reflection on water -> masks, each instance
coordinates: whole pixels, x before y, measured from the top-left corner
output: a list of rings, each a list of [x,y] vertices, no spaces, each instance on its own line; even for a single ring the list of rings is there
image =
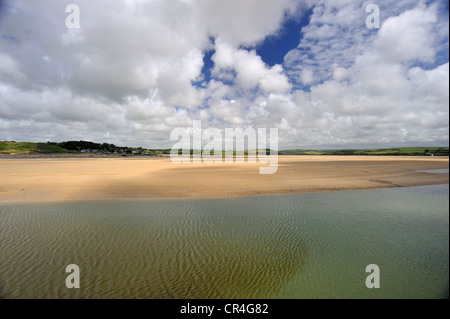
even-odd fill
[[[410,298],[438,298],[448,294],[448,185],[327,193],[303,194],[221,199],[131,201],[47,204],[0,204],[0,291],[3,298]],[[72,263],[78,264],[81,274],[81,289],[68,289],[65,285],[65,266]],[[373,262],[380,267],[381,289],[367,289],[365,267]]]

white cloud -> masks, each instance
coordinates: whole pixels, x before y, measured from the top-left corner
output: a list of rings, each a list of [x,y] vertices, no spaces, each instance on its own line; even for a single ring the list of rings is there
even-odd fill
[[[20,70],[19,72],[18,66],[16,62],[12,57],[6,54],[4,54],[0,52],[0,74],[1,78],[3,78],[7,79],[13,83],[22,83],[26,81],[26,77]]]
[[[314,82],[313,73],[314,72],[310,69],[303,69],[305,70],[301,70],[300,77],[302,83],[306,85],[310,84]]]
[[[199,0],[198,5],[201,17],[212,36],[219,38],[233,47],[237,47],[241,45],[249,46],[253,45],[262,40],[268,35],[276,33],[284,16],[286,11],[291,12],[296,10],[300,4],[299,1],[289,0],[280,0],[276,1],[268,0],[248,0],[244,1],[238,0],[217,1],[205,0]]]
[[[425,5],[421,4],[411,10],[406,11],[398,16],[390,17],[383,23],[378,33],[378,37],[374,44],[375,47],[382,56],[382,58],[393,62],[400,62],[418,60],[428,62],[432,61],[435,54],[433,44],[434,40],[433,27],[437,20],[437,15],[435,10],[427,9]]]
[[[56,140],[83,139],[149,147],[171,147],[170,130],[178,126],[191,126],[193,120],[201,119],[206,126],[221,128],[228,126],[279,127],[280,148],[362,147],[406,145],[437,145],[448,144],[449,67],[448,62],[448,13],[443,13],[438,1],[427,5],[417,0],[379,1],[382,27],[378,30],[365,28],[367,0],[302,1],[298,0],[254,0],[244,1],[194,0],[152,1],[132,0],[109,2],[80,0],[81,29],[66,29],[65,24],[65,3],[56,0],[8,1],[0,26],[0,139],[27,140]],[[313,9],[309,24],[303,27],[298,47],[287,53],[282,65],[268,66],[254,48],[269,35],[275,36],[288,15],[304,14],[306,6]],[[214,49],[212,79],[202,74],[204,53]]]
[[[221,38],[216,39],[215,52],[212,58],[214,64],[213,75],[219,75],[230,70],[236,72],[235,83],[242,89],[247,90],[251,90],[259,86],[263,92],[285,92],[290,90],[291,86],[287,77],[283,73],[283,69],[281,65],[276,65],[269,67],[262,61],[261,57],[257,55],[255,50],[249,51],[242,49],[237,49],[226,43]]]
[[[446,21],[439,21],[437,5],[426,6],[421,3],[403,10],[398,15],[386,16],[379,31],[369,35],[363,30],[351,26],[343,19],[351,8],[359,10],[357,5],[343,1],[341,7],[337,8],[340,4],[335,2],[317,6],[311,19],[311,26],[304,28],[305,34],[299,48],[289,53],[285,60],[293,79],[299,78],[301,83],[310,85],[310,95],[299,90],[294,93],[294,99],[298,107],[303,109],[301,117],[305,120],[296,127],[303,127],[307,140],[306,145],[316,145],[329,146],[333,145],[350,146],[372,145],[377,146],[405,144],[406,145],[417,145],[435,142],[442,145],[448,144],[448,107],[449,101],[448,76],[448,62],[429,69],[416,66],[420,62],[429,65],[433,63],[437,51],[443,42],[448,44],[448,34],[434,32]],[[337,33],[335,38],[329,39],[312,26],[316,23],[325,23],[334,24],[338,30],[344,25],[350,28],[354,38],[350,39],[346,33]],[[335,50],[331,49],[337,40],[341,42],[337,47],[343,49]],[[310,74],[314,71],[318,78],[311,81]],[[333,56],[339,52],[340,56]]]

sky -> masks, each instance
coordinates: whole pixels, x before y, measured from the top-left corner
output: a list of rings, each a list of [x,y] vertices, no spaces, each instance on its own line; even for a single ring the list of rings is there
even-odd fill
[[[202,120],[202,128],[278,128],[278,149],[302,149],[376,148],[410,146],[449,146],[449,9],[447,0],[316,0],[120,0],[116,1],[60,0],[0,0],[0,140],[40,142],[50,141],[85,140],[148,148],[170,148],[175,142],[170,140],[170,132],[176,127],[192,127],[194,120]],[[66,19],[71,13],[65,10],[69,4],[77,4],[80,11],[79,28],[67,28]],[[370,3],[379,7],[380,28],[368,28],[365,21],[373,12],[365,12]]]

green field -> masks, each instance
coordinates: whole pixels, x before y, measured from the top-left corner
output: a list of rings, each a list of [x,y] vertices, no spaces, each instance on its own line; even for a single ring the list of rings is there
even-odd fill
[[[170,154],[170,149],[160,150],[151,150],[139,148],[122,147],[118,147],[112,144],[101,144],[83,141],[74,141],[58,143],[53,143],[49,142],[45,143],[19,142],[9,141],[0,141],[0,154],[6,155],[11,154],[46,154],[69,153],[80,153],[81,149],[87,148],[106,152],[119,151],[119,154],[155,155],[162,154]],[[289,150],[283,150],[278,152],[279,155],[377,155],[381,156],[385,155],[412,156],[422,156],[426,155],[445,156],[449,155],[449,147],[405,147],[403,148],[367,149],[347,149],[325,150],[305,150],[301,149]],[[249,151],[239,152],[233,151],[233,155],[248,155]],[[223,151],[222,155],[231,153],[231,151]],[[190,150],[191,155],[194,150]],[[254,154],[255,151],[249,152]]]
[[[68,150],[55,145],[43,143],[20,142],[8,141],[2,141],[0,144],[0,154],[18,154],[51,153],[69,153],[72,152]]]
[[[449,155],[449,147],[405,147],[403,148],[397,148],[375,149],[367,149],[325,150],[289,150],[279,151],[279,155],[366,155],[403,156],[421,156],[426,155],[445,156]]]

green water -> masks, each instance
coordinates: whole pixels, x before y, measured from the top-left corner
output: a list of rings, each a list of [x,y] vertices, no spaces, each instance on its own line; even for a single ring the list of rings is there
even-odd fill
[[[432,186],[321,193],[214,199],[126,201],[43,204],[0,204],[0,293],[3,298],[437,298],[448,297],[449,267],[449,185]],[[67,289],[65,266],[76,263],[80,269],[80,288]],[[377,264],[380,270],[380,288],[367,289],[365,268],[369,264]]]

